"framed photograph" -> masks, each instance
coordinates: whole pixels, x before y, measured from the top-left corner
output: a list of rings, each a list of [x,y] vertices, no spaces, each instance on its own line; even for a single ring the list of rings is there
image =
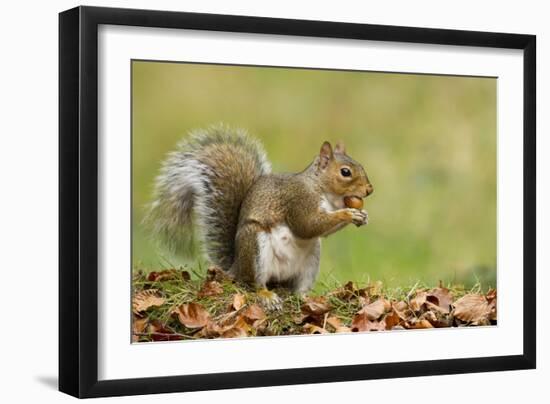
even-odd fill
[[[144,10],[78,7],[59,14],[60,259],[59,390],[79,398],[478,372],[535,368],[536,360],[535,321],[535,36],[528,35]]]

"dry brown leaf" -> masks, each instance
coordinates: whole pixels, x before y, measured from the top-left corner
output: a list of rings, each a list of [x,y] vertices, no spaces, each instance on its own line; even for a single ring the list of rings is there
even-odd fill
[[[207,269],[207,281],[214,281],[221,282],[227,280],[232,280],[232,278],[229,274],[219,267],[215,266],[212,266]]]
[[[344,286],[341,291],[341,295],[339,297],[345,300],[350,299],[357,296],[358,294],[358,289],[355,283],[351,281],[348,281]]]
[[[140,334],[144,333],[145,330],[148,323],[148,318],[146,317],[144,318],[140,318],[136,316],[133,317],[132,326],[133,331],[132,338],[132,342],[138,342],[140,338]]]
[[[298,316],[294,317],[294,322],[297,324],[302,324],[309,323],[317,325],[321,327],[323,327],[325,323],[325,317],[329,314],[328,312],[322,315],[315,315],[305,314],[303,313]]]
[[[372,331],[381,331],[386,329],[386,325],[384,320],[380,321],[374,321],[370,320],[367,314],[365,312],[361,313],[357,313],[352,320],[351,329],[353,332]]]
[[[489,317],[491,314],[491,308],[485,296],[477,294],[467,294],[453,303],[454,309],[453,314],[455,318],[474,325],[481,325],[489,323]]]
[[[335,333],[351,332],[351,328],[344,326],[340,318],[333,316],[328,316],[326,319],[326,324],[333,328]]]
[[[237,316],[239,317],[232,316],[233,322],[229,324],[222,324],[212,321],[208,321],[207,325],[194,335],[194,336],[205,338],[233,338],[246,337],[251,333],[252,328],[242,316]]]
[[[392,310],[385,316],[384,320],[386,324],[386,329],[389,330],[393,329],[393,328],[401,323],[402,319],[393,307],[393,304],[392,306]]]
[[[243,310],[241,314],[242,318],[246,320],[249,324],[254,324],[258,321],[262,321],[266,319],[266,315],[264,311],[259,305],[255,304],[254,304],[247,307]]]
[[[134,317],[133,320],[132,325],[134,334],[135,333],[143,333],[148,323],[148,318],[144,318]]]
[[[428,307],[435,307],[435,310],[429,310],[423,313],[420,317],[420,319],[424,319],[429,321],[433,327],[437,328],[441,328],[450,327],[452,324],[452,320],[449,315],[449,313],[445,313],[440,307],[430,304],[432,303],[427,302]]]
[[[151,282],[161,281],[171,279],[173,279],[175,274],[174,274],[173,270],[165,270],[157,272],[157,271],[150,272],[147,277],[147,280]]]
[[[325,329],[316,325],[310,323],[306,323],[303,327],[305,333],[310,334],[325,334],[329,332]]]
[[[421,311],[422,307],[426,301],[427,295],[426,291],[417,291],[415,295],[409,302],[409,306],[413,311],[417,312]]]
[[[340,318],[334,316],[330,316],[326,318],[326,323],[336,330],[337,329],[342,327],[343,325],[341,320],[340,319]]]
[[[205,338],[215,338],[219,337],[224,331],[230,328],[230,326],[224,326],[217,323],[213,321],[209,320],[206,325],[194,334],[193,335],[194,337]]]
[[[368,299],[368,292],[367,288],[359,289],[355,283],[351,281],[349,281],[342,287],[336,289],[328,294],[335,296],[340,299],[348,301],[357,298]]]
[[[324,314],[328,312],[331,308],[326,299],[323,295],[318,297],[308,297],[301,307],[302,312],[307,315],[319,316]]]
[[[428,311],[424,313],[423,313],[421,317],[419,318],[422,320],[426,320],[430,322],[430,324],[434,326],[435,327],[438,323],[438,318],[436,314],[432,311]]]
[[[225,328],[221,334],[221,338],[235,338],[246,337],[250,334],[251,328],[247,321],[242,317],[244,316],[239,316],[234,323],[230,326]]]
[[[246,299],[245,295],[238,293],[236,293],[233,297],[232,301],[231,308],[238,311],[239,310],[243,307],[246,301]]]
[[[182,336],[174,333],[174,331],[167,327],[157,320],[154,320],[149,323],[148,328],[148,332],[154,341],[170,341],[181,340]]]
[[[226,326],[229,324],[233,324],[231,323],[235,321],[235,318],[239,315],[239,311],[232,310],[228,312],[224,314],[223,314],[216,318],[216,322],[221,326]]]
[[[426,300],[434,305],[438,306],[439,310],[440,311],[447,314],[450,313],[452,301],[453,301],[453,296],[450,290],[441,286],[436,288],[432,289],[427,293]]]
[[[165,299],[159,295],[157,289],[149,289],[137,292],[134,296],[132,302],[132,308],[134,313],[137,314],[144,311],[153,306],[160,306],[165,303]]]
[[[497,296],[497,292],[495,289],[491,289],[487,292],[486,297],[487,301],[490,303],[494,300],[496,300]]]
[[[488,303],[490,309],[489,320],[494,321],[498,320],[497,319],[497,293],[495,289],[490,289],[486,295],[486,299]]]
[[[174,269],[168,269],[157,272],[155,271],[148,273],[147,280],[151,282],[157,282],[169,280],[175,280],[182,279],[186,281],[190,280],[190,273],[184,270],[179,270],[172,268]]]
[[[434,328],[432,324],[426,319],[420,319],[417,321],[413,322],[410,326],[410,328],[417,329]]]
[[[449,314],[449,310],[448,312],[445,308],[441,307],[438,305],[427,300],[424,304],[424,309],[428,311],[431,311],[442,314]],[[435,298],[434,301],[436,300]]]
[[[390,310],[391,306],[390,302],[385,299],[381,298],[363,307],[358,313],[365,313],[370,320],[376,320],[380,318],[386,311]]]
[[[220,294],[223,293],[223,289],[220,283],[216,281],[208,281],[203,284],[203,285],[201,289],[198,293],[198,297],[201,298],[199,297],[215,296]]]
[[[382,292],[383,284],[380,280],[375,282],[371,283],[364,288],[363,290],[366,295],[371,296],[378,297],[376,296],[381,296]]]
[[[207,324],[210,319],[209,313],[199,304],[191,302],[193,303],[183,304],[176,308],[172,313],[177,315],[179,322],[188,328],[199,328],[203,327]]]
[[[220,335],[223,338],[240,338],[247,337],[249,334],[242,328],[236,327],[232,327],[225,331]]]
[[[399,316],[402,321],[408,321],[415,316],[414,315],[414,314],[409,307],[409,306],[406,302],[402,301],[397,301],[399,302],[392,303],[392,308],[395,313]]]

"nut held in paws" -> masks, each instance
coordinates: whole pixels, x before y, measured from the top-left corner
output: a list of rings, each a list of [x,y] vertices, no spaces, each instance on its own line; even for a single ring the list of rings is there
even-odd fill
[[[361,198],[354,196],[347,196],[345,197],[344,198],[344,203],[348,208],[361,209],[363,208],[363,201]]]

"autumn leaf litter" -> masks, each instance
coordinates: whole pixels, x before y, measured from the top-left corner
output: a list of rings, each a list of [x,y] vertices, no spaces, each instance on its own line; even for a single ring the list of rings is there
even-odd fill
[[[167,269],[146,274],[139,270],[134,274],[132,308],[133,315],[132,342],[187,340],[209,338],[240,338],[244,337],[307,334],[323,334],[492,325],[497,321],[496,290],[490,289],[484,293],[478,284],[470,291],[458,286],[441,285],[431,288],[416,285],[412,288],[385,289],[380,282],[358,285],[353,282],[331,288],[323,295],[298,296],[282,289],[275,289],[283,301],[283,309],[279,311],[267,311],[254,291],[234,281],[218,268],[210,267],[205,277],[184,269]]]

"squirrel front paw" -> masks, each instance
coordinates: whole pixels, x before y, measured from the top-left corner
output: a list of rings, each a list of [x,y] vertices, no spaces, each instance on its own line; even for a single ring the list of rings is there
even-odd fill
[[[351,215],[351,219],[352,223],[356,225],[358,227],[368,224],[368,214],[366,210],[361,210],[352,208],[348,208],[348,212],[349,211]]]

